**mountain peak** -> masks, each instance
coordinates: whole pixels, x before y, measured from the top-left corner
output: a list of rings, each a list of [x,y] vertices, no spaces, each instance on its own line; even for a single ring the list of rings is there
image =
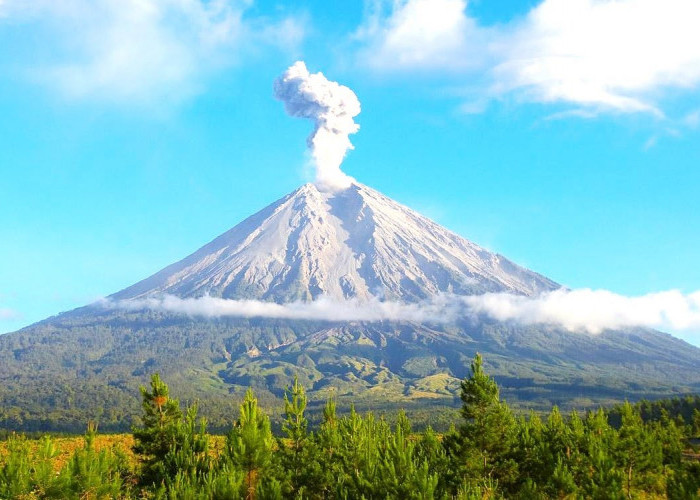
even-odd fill
[[[171,294],[181,297],[195,297],[207,295],[232,299],[254,299],[281,302],[313,300],[321,296],[364,299],[377,297],[406,302],[415,302],[439,293],[473,294],[496,291],[533,295],[560,287],[556,283],[538,274],[518,266],[501,256],[490,252],[442,227],[427,218],[362,184],[352,183],[348,188],[333,192],[321,190],[314,184],[306,184],[245,220],[183,260],[112,296],[117,299],[129,299],[161,294]]]

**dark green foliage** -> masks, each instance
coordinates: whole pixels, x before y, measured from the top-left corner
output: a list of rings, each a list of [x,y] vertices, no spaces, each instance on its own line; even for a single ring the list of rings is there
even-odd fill
[[[420,456],[416,451],[416,442],[410,438],[411,430],[410,423],[405,414],[401,411],[393,435],[388,435],[384,449],[379,458],[377,479],[374,485],[375,497],[386,496],[393,498],[411,498],[430,499],[435,498],[439,481],[439,475],[432,470],[430,460]]]
[[[191,406],[183,413],[161,378],[154,374],[149,390],[143,389],[142,425],[134,429],[139,462],[135,469],[122,454],[111,449],[95,450],[95,426],[89,426],[84,443],[61,468],[56,467],[57,447],[49,436],[34,442],[12,435],[0,450],[0,499],[19,498],[55,499],[150,498],[173,500],[238,499],[462,499],[601,499],[651,498],[694,499],[700,491],[700,464],[690,441],[694,429],[683,420],[664,411],[657,418],[644,420],[639,406],[628,404],[615,408],[613,416],[603,410],[566,416],[555,406],[544,418],[536,414],[515,418],[507,404],[500,399],[499,387],[485,371],[479,355],[473,361],[470,374],[462,383],[462,421],[441,436],[429,428],[415,433],[408,415],[398,411],[393,422],[351,409],[350,414],[338,415],[334,399],[327,400],[319,426],[311,426],[307,420],[307,395],[298,379],[286,391],[282,436],[274,439],[267,415],[262,411],[252,390],[245,393],[236,422],[229,431],[223,450],[211,450],[206,421],[197,419],[197,406]]]
[[[645,399],[640,400],[633,405],[640,415],[644,422],[659,421],[664,420],[669,418],[682,421],[684,425],[692,426],[696,424],[695,429],[698,431],[696,435],[700,436],[700,395],[689,395],[682,397],[676,397],[652,401]],[[609,410],[610,421],[615,427],[619,427],[621,418],[621,414],[624,404],[620,404],[615,406]]]
[[[463,422],[460,428],[461,442],[456,455],[457,466],[462,469],[471,486],[475,486],[485,479],[497,481],[503,484],[512,482],[517,472],[517,465],[513,457],[513,448],[516,436],[516,422],[508,406],[499,400],[499,388],[495,381],[483,371],[482,357],[478,353],[471,365],[471,375],[461,383],[462,414]]]
[[[662,460],[662,453],[661,444],[654,433],[648,431],[643,422],[641,415],[627,402],[622,408],[621,415],[621,424],[618,435],[617,445],[614,451],[619,464],[625,472],[625,489],[627,496],[631,499],[631,493],[634,482],[638,480],[639,474],[661,466]]]
[[[279,487],[270,485],[265,474],[270,465],[274,440],[271,432],[269,418],[259,410],[257,400],[250,388],[246,393],[244,401],[241,405],[239,418],[227,436],[225,452],[225,459],[229,461],[232,466],[244,473],[245,491],[246,498],[255,498],[258,487],[265,488],[270,487],[275,493]]]
[[[394,415],[403,407],[418,430],[430,425],[444,433],[456,414],[460,380],[468,374],[469,363],[477,350],[486,356],[486,367],[513,409],[532,409],[545,412],[555,403],[564,411],[576,408],[585,410],[641,398],[656,399],[697,391],[700,386],[700,350],[670,336],[647,330],[605,332],[594,337],[541,326],[521,326],[485,321],[430,325],[391,322],[357,323],[228,318],[207,320],[154,311],[122,311],[88,307],[54,317],[18,332],[0,336],[0,427],[13,430],[83,432],[86,420],[99,421],[102,432],[129,431],[141,413],[138,386],[147,384],[149,373],[159,372],[184,404],[197,401],[200,413],[207,418],[211,431],[225,434],[248,386],[254,389],[261,407],[270,412],[274,430],[279,428],[284,391],[296,375],[307,390],[309,421],[315,425],[332,387],[343,414],[353,402],[359,412],[370,410]],[[677,410],[691,412],[683,418],[692,418],[692,408],[681,400]]]
[[[0,498],[15,498],[21,495],[26,494],[32,490],[32,464],[30,463],[29,450],[26,444],[26,438],[11,436],[8,441],[7,446],[7,456],[0,463]]]
[[[127,458],[121,454],[108,450],[96,451],[94,447],[94,440],[96,433],[96,426],[91,423],[85,436],[85,445],[83,449],[76,452],[71,458],[68,464],[61,472],[57,480],[62,498],[73,498],[77,500],[84,498],[117,498],[124,493],[129,494],[123,478],[128,474]]]
[[[177,437],[182,430],[181,423],[183,417],[178,401],[169,397],[169,389],[157,373],[151,377],[150,392],[144,387],[140,388],[142,399],[142,425],[134,428],[133,433],[135,441],[134,452],[141,457],[143,465],[142,480],[147,484],[160,484],[167,479],[173,478],[178,471],[173,459],[178,444]]]
[[[323,480],[322,467],[318,460],[318,447],[313,435],[308,433],[308,421],[305,415],[307,400],[304,388],[296,376],[292,387],[287,390],[285,396],[285,418],[282,424],[282,428],[285,438],[278,440],[278,460],[283,476],[282,483],[283,491],[286,497],[309,497]]]
[[[96,451],[94,447],[96,427],[91,423],[86,434],[84,447],[73,454],[65,466],[59,472],[55,471],[54,462],[59,452],[51,438],[45,437],[38,442],[35,454],[30,454],[30,444],[25,438],[13,437],[8,441],[7,456],[0,459],[0,499],[31,498],[62,499],[105,499],[129,497],[131,493],[130,486],[126,480],[129,476],[127,457],[117,451],[107,450]]]
[[[700,486],[700,462],[695,462],[684,464],[673,471],[667,482],[667,487],[666,494],[670,500],[690,500],[699,498]]]

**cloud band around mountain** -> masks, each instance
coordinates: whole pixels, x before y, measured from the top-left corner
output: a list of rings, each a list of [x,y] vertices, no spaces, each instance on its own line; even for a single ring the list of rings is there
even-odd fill
[[[568,330],[598,334],[606,330],[639,327],[688,332],[700,329],[700,291],[688,294],[673,290],[632,297],[616,294],[610,291],[585,289],[573,290],[561,289],[534,297],[502,293],[490,293],[466,296],[443,294],[426,301],[412,304],[376,300],[362,301],[355,299],[340,300],[324,297],[311,302],[295,302],[283,304],[254,300],[231,300],[206,296],[198,298],[180,298],[170,295],[156,297],[115,301],[106,299],[98,303],[101,307],[128,310],[147,309],[205,317],[259,317],[285,319],[329,321],[407,321],[449,323],[462,319],[483,316],[499,321],[528,325],[544,324],[562,327]]]

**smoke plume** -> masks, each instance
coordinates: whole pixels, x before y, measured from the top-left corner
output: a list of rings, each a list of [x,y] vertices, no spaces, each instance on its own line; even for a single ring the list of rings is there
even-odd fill
[[[341,171],[340,166],[348,150],[353,148],[348,136],[359,131],[359,125],[354,122],[353,118],[360,113],[360,102],[352,90],[328,79],[321,73],[310,74],[303,61],[298,61],[286,70],[274,83],[274,96],[284,102],[286,112],[291,116],[310,119],[314,122],[314,130],[307,140],[316,170],[316,185],[331,191],[347,188],[354,180]]]

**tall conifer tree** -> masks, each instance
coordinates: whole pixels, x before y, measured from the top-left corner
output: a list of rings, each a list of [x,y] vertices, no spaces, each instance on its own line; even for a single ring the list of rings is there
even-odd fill
[[[461,382],[461,396],[462,404],[461,413],[463,420],[460,430],[462,441],[461,452],[462,466],[468,479],[499,481],[502,485],[513,479],[518,465],[511,459],[516,433],[515,419],[507,405],[500,401],[498,384],[483,371],[483,361],[481,355],[477,353],[471,365],[471,375]]]
[[[226,455],[234,466],[242,469],[245,475],[246,493],[246,499],[253,500],[256,496],[256,491],[261,475],[269,465],[272,453],[273,443],[273,437],[271,431],[269,418],[259,410],[257,400],[252,390],[248,389],[240,409],[240,417],[227,436]]]
[[[140,388],[143,409],[142,426],[133,429],[135,443],[133,449],[135,453],[141,457],[142,465],[142,483],[151,484],[159,485],[169,477],[169,472],[165,464],[165,457],[176,443],[177,428],[183,417],[178,400],[170,398],[168,386],[163,382],[158,373],[151,376],[149,392],[144,386]]]

